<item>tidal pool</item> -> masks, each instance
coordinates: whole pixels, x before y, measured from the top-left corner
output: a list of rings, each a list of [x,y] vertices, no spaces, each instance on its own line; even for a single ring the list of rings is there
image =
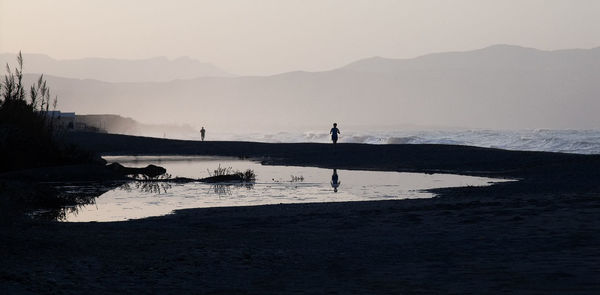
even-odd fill
[[[109,162],[118,162],[129,167],[141,167],[151,164],[162,166],[174,177],[202,178],[209,176],[209,172],[219,167],[242,171],[248,169],[253,169],[257,177],[253,184],[209,184],[205,183],[129,182],[102,194],[92,203],[65,210],[63,221],[73,222],[94,221],[120,221],[168,214],[178,209],[212,207],[245,206],[286,203],[339,202],[423,198],[435,197],[424,190],[435,188],[470,186],[485,186],[508,180],[445,174],[429,174],[330,169],[290,166],[268,166],[252,161],[218,157],[156,156],[112,156],[104,158]]]

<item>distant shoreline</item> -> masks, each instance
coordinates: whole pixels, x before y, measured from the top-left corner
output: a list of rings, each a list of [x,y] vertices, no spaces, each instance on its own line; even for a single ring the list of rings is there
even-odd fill
[[[229,141],[205,141],[179,140],[112,134],[80,132],[73,132],[66,135],[67,142],[79,145],[83,148],[104,155],[182,155],[221,156],[260,159],[264,164],[310,166],[325,168],[377,170],[386,171],[436,173],[452,173],[479,176],[491,176],[525,178],[531,177],[535,178],[550,175],[558,175],[569,170],[569,181],[576,181],[575,175],[591,178],[597,176],[596,167],[600,167],[600,155],[591,155],[526,151],[515,151],[459,145],[425,144],[391,144],[381,145],[346,143],[338,144],[335,148],[332,144],[312,143],[272,143]]]

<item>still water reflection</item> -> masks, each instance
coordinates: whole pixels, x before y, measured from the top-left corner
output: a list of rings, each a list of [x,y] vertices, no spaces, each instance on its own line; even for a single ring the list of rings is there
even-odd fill
[[[333,172],[331,180],[331,185],[334,190],[334,192],[337,192],[338,190],[339,185],[340,187],[341,182],[339,181],[339,177],[337,173],[337,169],[333,169]]]
[[[456,175],[363,171],[287,166],[265,166],[253,161],[214,157],[140,157],[105,157],[108,162],[118,162],[126,166],[141,167],[151,164],[163,166],[174,177],[202,178],[209,176],[209,172],[220,166],[242,171],[248,169],[253,169],[257,177],[255,183],[245,184],[233,183],[223,184],[147,182],[130,182],[108,191],[97,198],[94,204],[86,205],[65,214],[64,221],[116,221],[168,214],[177,209],[209,207],[242,206],[286,203],[337,202],[418,198],[428,198],[434,195],[423,191],[432,188],[466,186],[481,186],[504,180]]]

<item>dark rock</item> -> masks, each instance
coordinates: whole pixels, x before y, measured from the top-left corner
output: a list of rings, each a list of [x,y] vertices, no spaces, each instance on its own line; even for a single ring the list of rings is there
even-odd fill
[[[149,165],[145,167],[141,168],[126,167],[118,163],[113,163],[108,165],[107,164],[107,168],[123,175],[144,175],[152,178],[166,173],[166,169],[162,167],[154,165]]]

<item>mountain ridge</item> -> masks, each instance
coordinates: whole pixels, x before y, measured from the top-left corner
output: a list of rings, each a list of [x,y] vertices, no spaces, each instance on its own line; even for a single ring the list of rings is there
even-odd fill
[[[255,125],[276,129],[306,122],[328,126],[333,122],[360,125],[395,125],[408,124],[500,129],[587,129],[600,127],[600,116],[596,115],[600,107],[600,49],[547,52],[515,48],[496,47],[482,52],[460,54],[439,55],[432,59],[418,59],[405,63],[385,65],[389,68],[350,70],[344,67],[322,72],[291,72],[270,76],[215,77],[175,80],[157,83],[104,83],[88,80],[77,80],[47,76],[49,84],[58,96],[60,109],[82,113],[115,113],[149,123],[175,122],[209,126],[227,125],[233,128]]]
[[[488,59],[494,55],[499,55],[508,57],[512,60],[519,62],[527,61],[524,57],[535,58],[530,61],[535,61],[542,62],[533,66],[538,66],[543,65],[543,61],[538,60],[551,56],[575,54],[579,53],[594,54],[600,57],[600,47],[596,47],[588,49],[572,49],[544,50],[514,45],[498,44],[479,49],[464,51],[457,51],[433,53],[411,58],[389,58],[377,56],[363,59],[350,63],[337,69],[360,71],[374,71],[373,68],[379,66],[385,68],[377,71],[382,72],[393,70],[392,66],[405,66],[414,69],[414,63],[427,63],[430,67],[437,66],[441,66],[440,60],[445,59],[452,59],[457,60],[452,64],[447,64],[446,66],[462,67],[467,59],[476,59],[483,60]],[[506,66],[506,63],[498,63],[498,67]],[[503,62],[507,61],[504,58]]]
[[[163,57],[156,57],[140,59],[122,59],[94,57],[75,59],[56,59],[44,54],[23,54],[25,71],[31,73],[45,73],[51,75],[77,79],[90,79],[108,82],[161,82],[178,79],[204,77],[231,77],[236,76],[208,63],[204,63],[189,57],[181,57],[170,59]],[[16,61],[16,54],[2,53],[0,57],[0,63],[14,65]]]

